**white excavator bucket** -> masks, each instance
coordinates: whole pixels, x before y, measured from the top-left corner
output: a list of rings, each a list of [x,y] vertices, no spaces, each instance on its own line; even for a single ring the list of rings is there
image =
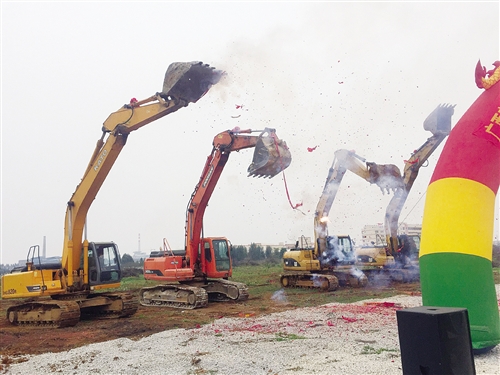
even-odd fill
[[[432,112],[431,112],[424,122],[424,129],[430,131],[434,135],[441,134],[448,135],[451,130],[451,118],[454,113],[454,109],[455,105],[447,104],[441,104]]]
[[[220,80],[225,73],[201,62],[178,62],[170,64],[166,72],[161,95],[165,97],[171,97],[184,100],[193,103],[197,102],[208,90]]]

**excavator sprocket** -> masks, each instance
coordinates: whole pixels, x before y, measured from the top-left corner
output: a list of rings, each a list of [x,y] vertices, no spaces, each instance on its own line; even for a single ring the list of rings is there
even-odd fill
[[[349,269],[344,269],[344,270],[337,268],[332,271],[334,275],[338,278],[340,286],[345,287],[363,288],[368,285],[368,278],[360,269],[350,267]]]
[[[178,62],[170,64],[166,72],[162,91],[161,95],[165,97],[173,97],[195,103],[214,85],[216,85],[225,73],[201,62],[196,61],[194,62]]]
[[[147,306],[168,307],[182,309],[193,309],[205,307],[208,305],[208,293],[202,288],[176,284],[162,284],[157,286],[141,288],[140,293],[140,305]]]
[[[102,293],[94,295],[89,295],[89,297],[86,301],[91,303],[93,298],[105,298],[107,303],[99,305],[81,308],[81,315],[83,319],[113,319],[131,316],[137,311],[139,304],[138,300],[130,293]]]
[[[339,286],[339,281],[337,277],[333,275],[323,274],[318,274],[295,272],[288,272],[281,275],[280,280],[281,286],[285,288],[293,287],[294,288],[300,288],[319,289],[327,291],[335,291]]]
[[[80,308],[78,303],[73,301],[61,301],[47,300],[49,301],[26,302],[12,306],[7,309],[7,318],[11,324],[16,325],[58,328],[74,326],[80,321]]]
[[[215,280],[209,279],[203,287],[207,292],[209,297],[210,302],[238,301],[246,301],[249,297],[249,293],[247,285],[243,283],[231,281],[223,279],[219,279]]]

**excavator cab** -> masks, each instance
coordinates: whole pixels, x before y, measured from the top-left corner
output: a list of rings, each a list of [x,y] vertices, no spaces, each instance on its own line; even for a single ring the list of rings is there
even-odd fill
[[[118,248],[116,244],[112,242],[108,243],[98,243],[90,242],[88,248],[89,270],[89,284],[93,286],[94,285],[109,284],[119,282],[121,279],[121,271],[120,256]]]
[[[291,154],[285,142],[277,138],[273,130],[271,131],[268,136],[262,136],[257,140],[251,165],[247,168],[248,176],[261,177],[267,177],[271,178],[285,169],[291,164]]]
[[[172,97],[184,100],[188,102],[195,103],[214,85],[220,80],[225,73],[201,62],[177,62],[169,65],[164,78],[163,89],[160,95],[165,98]]]

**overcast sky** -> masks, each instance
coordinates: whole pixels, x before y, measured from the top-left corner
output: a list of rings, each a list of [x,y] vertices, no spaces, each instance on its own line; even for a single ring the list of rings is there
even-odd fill
[[[252,149],[232,153],[205,212],[204,231],[205,236],[226,236],[234,244],[294,242],[301,235],[313,237],[313,214],[336,150],[347,148],[376,163],[392,163],[403,169],[404,161],[432,135],[423,129],[423,120],[440,103],[456,104],[452,127],[481,93],[474,83],[474,71],[478,58],[489,70],[499,57],[499,2],[84,2],[1,2],[1,91],[1,158],[1,263],[12,263],[25,258],[29,247],[47,241],[47,256],[61,255],[66,204],[82,177],[106,118],[132,98],[143,99],[161,91],[165,71],[171,62],[200,60],[228,73],[226,81],[214,87],[201,100],[133,132],[88,213],[88,240],[93,241],[115,241],[123,253],[157,250],[165,237],[173,248],[183,248],[186,206],[211,149],[214,135],[236,126],[253,129],[276,128],[277,135],[286,141],[292,153],[292,163],[285,173],[292,204],[303,203],[298,211],[290,207],[281,173],[271,180],[247,178],[246,171],[254,153]],[[349,234],[360,243],[363,225],[382,223],[390,197],[357,176],[347,172],[330,213],[329,233]],[[399,219],[407,223],[421,223],[427,187],[444,142],[429,159],[429,167],[422,168]],[[498,239],[498,203],[494,236]],[[306,148],[317,146],[313,153]]]

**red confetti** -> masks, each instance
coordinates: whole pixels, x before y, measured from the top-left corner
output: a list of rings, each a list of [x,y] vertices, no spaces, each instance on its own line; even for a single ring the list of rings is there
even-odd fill
[[[342,316],[342,319],[350,323],[355,322],[358,320],[355,318],[351,318]]]

